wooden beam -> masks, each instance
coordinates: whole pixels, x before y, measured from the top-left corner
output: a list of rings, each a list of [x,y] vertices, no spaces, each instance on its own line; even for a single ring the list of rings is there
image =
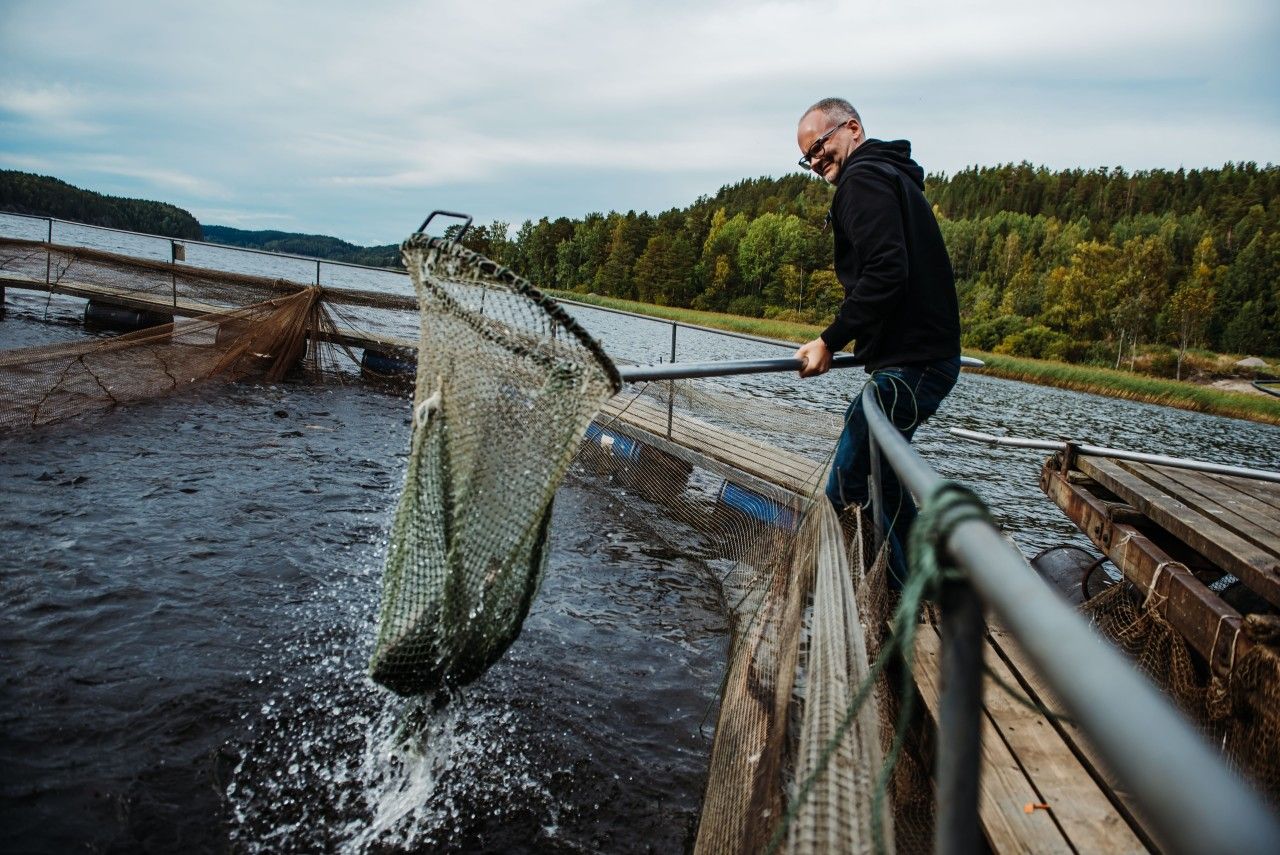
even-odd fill
[[[979,815],[984,835],[995,853],[1075,853],[1074,849],[1049,811],[1034,808],[1028,813],[1025,806],[1046,803],[1043,795],[1035,787],[989,717],[984,716],[982,725]],[[939,714],[942,681],[940,639],[931,625],[921,625],[917,634],[913,670],[916,684],[928,710],[935,723]]]
[[[1234,663],[1252,644],[1240,630],[1242,616],[1199,581],[1188,569],[1151,540],[1132,523],[1112,518],[1107,505],[1087,489],[1086,484],[1074,483],[1049,461],[1041,471],[1041,488],[1141,592],[1155,588],[1157,609],[1220,676],[1228,676]]]
[[[1081,471],[1121,497],[1140,512],[1225,571],[1235,575],[1250,588],[1273,604],[1280,605],[1280,557],[1264,550],[1195,511],[1180,499],[1155,488],[1128,467],[1135,465],[1097,458],[1081,457],[1078,462]]]
[[[1114,808],[1122,816],[1133,833],[1140,838],[1141,844],[1151,851],[1159,851],[1149,824],[1145,819],[1140,809],[1118,783],[1082,730],[1069,719],[1045,717],[1045,721],[1054,728],[1097,783],[1101,792],[1109,798]],[[1023,689],[1028,697],[1050,711],[1061,712],[1064,707],[1036,670],[1014,638],[996,627],[990,626],[988,637],[994,657],[1004,661],[1015,681],[1009,685]]]
[[[1106,786],[1090,772],[1053,722],[1043,714],[1027,706],[1024,700],[1013,697],[995,678],[1012,688],[1021,686],[1020,674],[992,646],[988,638],[985,663],[991,674],[985,679],[984,704],[995,726],[1049,807],[1052,815],[1073,847],[1079,852],[1144,853],[1150,851],[1129,825],[1129,817],[1121,813],[1099,786]],[[1037,698],[1046,709],[1059,712],[1063,709],[1050,694],[1047,699]]]

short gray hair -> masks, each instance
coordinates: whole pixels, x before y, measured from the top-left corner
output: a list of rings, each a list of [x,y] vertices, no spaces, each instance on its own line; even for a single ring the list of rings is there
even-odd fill
[[[820,111],[832,122],[842,122],[853,118],[861,125],[862,121],[856,109],[846,99],[831,97],[822,99],[814,104],[805,111],[801,119],[813,112]]]

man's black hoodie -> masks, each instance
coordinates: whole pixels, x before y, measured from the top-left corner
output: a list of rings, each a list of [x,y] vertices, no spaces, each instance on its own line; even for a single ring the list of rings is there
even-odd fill
[[[870,139],[855,149],[843,166],[837,182],[831,213],[834,236],[835,272],[846,294],[834,321],[820,336],[834,353],[854,341],[854,354],[871,370],[888,366],[917,364],[960,355],[958,306],[952,267],[934,214],[923,194],[923,170],[910,156],[910,143],[903,140],[887,142]]]

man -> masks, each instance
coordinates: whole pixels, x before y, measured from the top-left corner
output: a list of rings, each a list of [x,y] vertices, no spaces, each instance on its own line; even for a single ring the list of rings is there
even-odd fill
[[[909,442],[917,427],[934,413],[959,376],[960,353],[958,305],[951,265],[936,219],[923,193],[924,170],[911,159],[909,142],[867,139],[858,113],[847,100],[828,97],[808,109],[800,120],[796,139],[803,156],[799,162],[836,187],[829,219],[834,231],[834,268],[845,295],[834,320],[821,335],[795,352],[804,363],[801,378],[826,373],[834,353],[854,341],[854,353],[869,372],[887,416]],[[867,424],[859,393],[848,409],[825,493],[838,511],[868,502],[870,465]],[[881,463],[885,521],[891,547],[890,567],[899,584],[905,577],[905,536],[916,516],[916,506],[886,462]]]

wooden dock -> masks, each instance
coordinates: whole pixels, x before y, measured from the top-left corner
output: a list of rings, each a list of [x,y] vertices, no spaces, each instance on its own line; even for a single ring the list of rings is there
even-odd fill
[[[810,494],[825,476],[826,463],[777,448],[740,433],[722,428],[676,410],[670,412],[651,399],[629,394],[625,391],[605,403],[597,420],[604,424],[610,424],[663,451],[724,476],[779,501],[790,502]]]
[[[987,843],[993,852],[1048,853],[1140,853],[1158,851],[1132,807],[1119,797],[1092,747],[1074,725],[1033,708],[1035,704],[1053,713],[1062,709],[1011,637],[994,627],[987,634],[983,659],[989,674],[984,676],[979,821]],[[936,724],[941,701],[941,640],[935,624],[929,623],[919,628],[913,672],[928,714]]]
[[[1229,676],[1232,666],[1249,649],[1250,641],[1241,631],[1241,605],[1254,612],[1280,606],[1280,484],[1135,462],[1081,456],[1065,461],[1060,453],[1045,463],[1040,480],[1042,489],[1139,590],[1154,593],[1162,614],[1221,678]]]

